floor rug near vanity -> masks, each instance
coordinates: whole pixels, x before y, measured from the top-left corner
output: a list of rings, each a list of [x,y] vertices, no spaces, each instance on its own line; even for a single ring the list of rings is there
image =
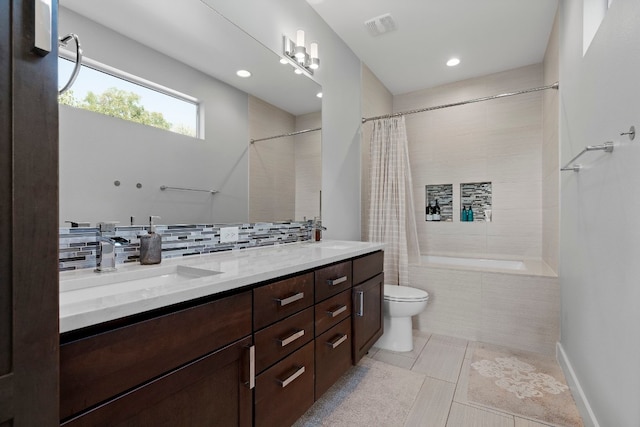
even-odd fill
[[[496,409],[553,426],[572,427],[583,427],[582,421],[561,369],[554,358],[528,352],[513,350],[481,343],[478,343],[474,351],[469,376],[468,397],[469,403]]]
[[[365,357],[361,360],[357,366],[353,367],[339,380],[297,421],[294,427],[328,426],[335,427],[361,427],[381,426],[390,427],[403,425],[424,381],[424,376],[416,373]]]

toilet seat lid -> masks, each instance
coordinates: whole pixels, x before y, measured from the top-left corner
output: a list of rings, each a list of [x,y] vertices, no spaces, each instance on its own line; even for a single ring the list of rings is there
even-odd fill
[[[388,301],[407,302],[417,302],[429,300],[428,299],[429,296],[427,292],[420,289],[404,286],[400,286],[384,284],[384,299]]]

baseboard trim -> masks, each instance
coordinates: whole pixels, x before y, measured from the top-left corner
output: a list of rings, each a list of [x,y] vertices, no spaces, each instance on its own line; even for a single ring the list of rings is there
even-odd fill
[[[565,377],[572,392],[576,405],[581,416],[585,427],[600,427],[600,426],[594,414],[572,366],[560,342],[556,342],[556,358],[560,366],[564,373]]]

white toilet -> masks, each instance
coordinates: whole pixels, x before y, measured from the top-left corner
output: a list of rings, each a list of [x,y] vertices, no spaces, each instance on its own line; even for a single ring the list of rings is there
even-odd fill
[[[425,309],[428,301],[429,296],[427,292],[411,287],[384,284],[384,333],[374,346],[379,348],[399,352],[407,352],[413,350],[412,320],[412,316],[417,315]]]

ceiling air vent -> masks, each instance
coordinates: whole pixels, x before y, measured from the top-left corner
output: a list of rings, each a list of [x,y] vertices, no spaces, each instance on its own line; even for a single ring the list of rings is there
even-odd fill
[[[389,32],[396,30],[397,26],[391,15],[388,13],[371,19],[365,22],[364,24],[367,29],[372,36],[377,36]]]

